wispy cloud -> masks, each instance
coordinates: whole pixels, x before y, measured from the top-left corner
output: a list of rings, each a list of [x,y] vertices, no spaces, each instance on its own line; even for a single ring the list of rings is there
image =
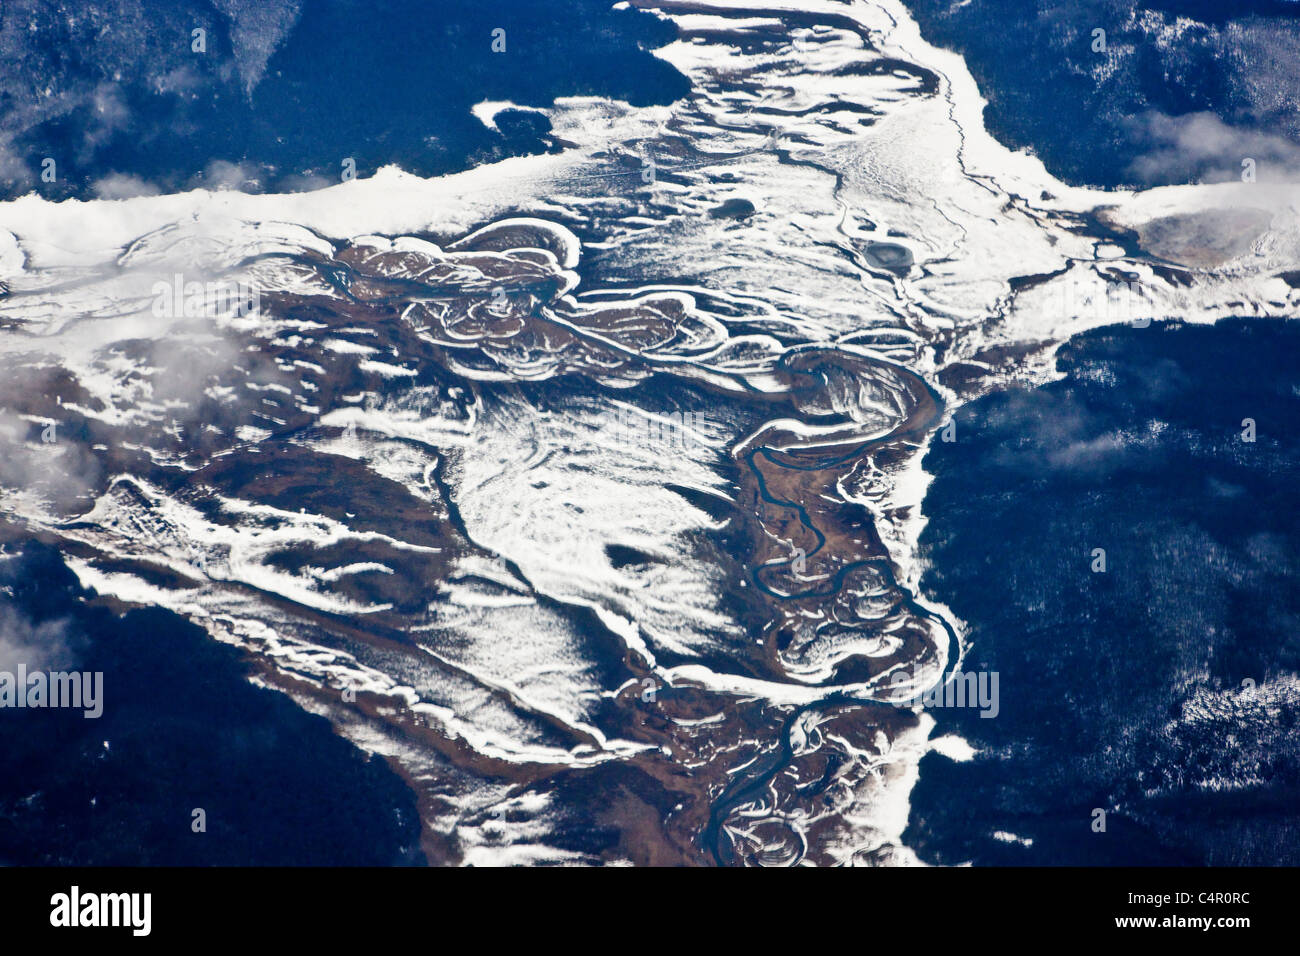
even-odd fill
[[[44,621],[38,624],[34,623],[12,606],[0,602],[0,671],[16,672],[20,664],[30,670],[64,669],[75,665],[76,660],[67,620]]]
[[[1175,183],[1241,181],[1244,161],[1253,160],[1253,171],[1258,183],[1300,182],[1300,145],[1281,135],[1229,125],[1212,113],[1200,112],[1175,116],[1152,111],[1133,118],[1128,129],[1131,140],[1140,151],[1129,167],[1129,172],[1139,182],[1150,185]]]

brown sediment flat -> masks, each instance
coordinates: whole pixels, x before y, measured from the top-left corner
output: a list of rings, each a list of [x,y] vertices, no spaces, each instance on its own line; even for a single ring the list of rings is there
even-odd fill
[[[1273,215],[1265,210],[1250,208],[1224,208],[1153,219],[1138,228],[1141,246],[1156,256],[1194,268],[1211,269],[1248,252],[1257,239],[1268,230]]]
[[[445,468],[456,451],[427,443],[409,450],[430,461],[420,493],[355,459],[327,451],[339,427],[320,425],[320,415],[346,408],[365,416],[357,395],[392,396],[393,388],[356,355],[410,368],[419,387],[435,393],[451,426],[472,420],[479,370],[515,384],[572,374],[634,402],[638,382],[676,375],[759,423],[787,420],[830,430],[827,444],[810,448],[797,427],[762,426],[748,448],[774,502],[764,499],[743,450],[726,466],[736,482],[735,507],[714,501],[739,553],[720,556],[728,577],[726,605],[745,626],[745,637],[707,663],[722,673],[810,690],[806,672],[833,658],[829,683],[864,681],[889,666],[933,656],[932,637],[894,586],[872,514],[842,489],[870,497],[876,477],[916,454],[940,407],[924,381],[904,368],[831,345],[793,350],[777,362],[785,389],[743,389],[739,372],[690,357],[710,353],[714,328],[674,294],[649,294],[582,305],[565,295],[571,277],[555,259],[567,249],[555,236],[535,226],[505,226],[459,244],[450,256],[415,242],[399,249],[342,243],[336,257],[295,259],[293,278],[346,291],[315,295],[263,290],[264,308],[311,324],[304,333],[230,343],[230,361],[195,373],[190,403],[177,402],[175,436],[160,438],[87,418],[75,424],[104,451],[105,474],[150,474],[159,490],[197,510],[210,525],[278,527],[300,510],[347,526],[357,540],[302,542],[290,537],[258,558],[270,569],[291,573],[363,562],[390,566],[385,576],[344,576],[330,592],[361,605],[392,605],[366,614],[330,613],[242,581],[187,576],[166,547],[119,547],[137,519],[170,543],[174,529],[130,483],[121,487],[122,529],[98,542],[70,525],[59,545],[107,570],[128,570],[161,586],[209,588],[216,608],[224,601],[314,646],[371,661],[395,678],[415,672],[431,701],[440,685],[472,688],[543,741],[594,761],[585,767],[551,759],[548,753],[515,760],[481,751],[395,696],[358,691],[354,699],[249,647],[256,678],[328,718],[343,735],[375,745],[416,793],[423,826],[421,844],[430,863],[462,863],[468,848],[447,825],[487,828],[500,795],[557,794],[558,831],[571,837],[598,828],[608,839],[583,843],[582,858],[672,865],[798,855],[794,837],[738,836],[730,851],[701,846],[701,836],[719,821],[740,834],[752,806],[771,799],[833,830],[827,818],[872,771],[858,757],[916,726],[915,715],[877,704],[829,703],[823,719],[840,740],[793,756],[786,735],[798,708],[763,696],[716,692],[687,679],[668,686],[589,612],[534,593],[610,654],[600,660],[617,692],[601,700],[595,721],[606,738],[645,745],[640,753],[603,754],[600,739],[478,675],[411,626],[426,623],[462,559],[495,557],[470,540]],[[887,653],[863,654],[857,641],[875,629],[896,636]],[[187,468],[152,469],[137,444],[171,454]],[[262,387],[255,399],[221,404],[203,389],[232,394],[248,382]],[[748,774],[782,766],[779,778],[750,795]],[[223,505],[245,500],[280,510],[250,518]],[[807,554],[807,571],[762,567],[789,562],[791,545]],[[369,435],[371,455],[407,439]],[[818,780],[840,766],[834,794],[817,791]],[[73,379],[52,386],[78,402],[83,392]],[[771,592],[752,586],[749,575],[771,573]],[[847,655],[822,645],[826,640],[854,640]],[[811,633],[806,622],[819,619],[834,625],[828,634]],[[239,439],[244,425],[260,429],[257,441]]]
[[[806,633],[807,621],[831,617],[835,631],[870,630],[881,625],[880,619],[860,619],[856,609],[857,595],[849,587],[857,581],[873,582],[868,590],[883,589],[881,603],[895,602],[893,631],[904,636],[893,652],[870,657],[855,656],[834,666],[844,682],[860,681],[900,663],[921,660],[929,654],[927,630],[900,625],[908,619],[901,594],[888,595],[890,574],[862,566],[873,561],[878,568],[887,566],[890,558],[869,513],[857,503],[846,501],[840,487],[852,477],[913,456],[940,410],[932,393],[915,373],[881,362],[863,369],[863,373],[895,379],[906,402],[900,420],[886,435],[870,440],[862,436],[834,445],[782,452],[762,450],[750,459],[770,497],[789,504],[775,503],[762,495],[758,477],[748,467],[742,468],[741,489],[746,508],[753,511],[750,567],[774,566],[768,573],[769,586],[787,596],[781,599],[767,597],[769,618],[763,634],[772,680],[786,680],[788,667],[815,663],[819,651]],[[795,554],[800,553],[802,569],[792,565]],[[810,660],[800,659],[804,650],[814,654]],[[809,523],[822,535],[821,546]]]

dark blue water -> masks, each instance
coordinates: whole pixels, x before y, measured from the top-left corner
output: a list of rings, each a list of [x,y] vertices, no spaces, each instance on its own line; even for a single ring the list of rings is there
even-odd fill
[[[8,51],[7,92],[0,91],[1,121],[16,134],[14,151],[38,174],[42,157],[56,158],[59,181],[44,184],[32,176],[0,184],[12,196],[34,189],[52,197],[93,195],[95,183],[113,173],[133,176],[164,192],[217,183],[209,168],[213,162],[240,164],[242,188],[281,190],[339,182],[344,158],[354,159],[358,177],[391,163],[423,176],[447,173],[510,156],[558,149],[544,117],[519,111],[501,118],[499,132],[488,130],[469,110],[481,100],[510,100],[523,106],[548,107],[558,96],[599,94],[641,105],[670,102],[689,91],[688,80],[649,51],[674,39],[675,27],[647,13],[615,9],[603,0],[567,0],[557,3],[400,0],[309,0],[250,95],[239,70],[228,21],[201,3],[148,0],[144,22],[112,18],[110,36],[132,40],[113,46],[84,17],[76,30],[58,22],[9,38],[21,47]],[[39,84],[61,89],[72,107],[51,118],[24,128],[28,94]],[[191,52],[189,30],[196,23],[208,28],[206,53]],[[505,30],[505,52],[493,52],[493,30]]]
[[[162,609],[135,610],[119,616],[101,607],[92,608],[57,552],[36,542],[26,542],[18,559],[0,562],[0,617],[8,629],[47,626],[42,651],[56,647],[59,660],[43,666],[104,672],[103,716],[87,720],[79,710],[0,710],[0,865],[387,865],[425,862],[418,845],[420,828],[414,796],[391,769],[335,735],[326,719],[307,714],[285,696],[249,684],[237,652],[212,641],[199,628]],[[192,832],[193,809],[206,810],[206,833]]]
[[[928,41],[961,53],[988,103],[984,124],[1001,143],[1037,154],[1053,175],[1070,183],[1112,187],[1236,179],[1244,156],[1256,158],[1262,167],[1291,165],[1284,158],[1300,141],[1300,119],[1293,106],[1300,85],[1293,54],[1300,31],[1300,4],[1286,0],[1031,0],[987,0],[959,5],[946,0],[905,0]],[[1211,144],[1203,133],[1180,143],[1174,134],[1196,113],[1210,113],[1224,125]],[[1177,36],[1164,35],[1162,26],[1183,17],[1195,22]],[[1106,31],[1107,54],[1092,50],[1097,28]],[[1163,156],[1164,161],[1143,162],[1147,155]],[[1171,162],[1164,150],[1178,154]]]
[[[1300,862],[1300,693],[1271,691],[1300,670],[1300,506],[1300,327],[1291,322],[1233,320],[1210,327],[1174,325],[1096,330],[1068,343],[1060,356],[1064,379],[1037,389],[991,395],[958,411],[955,443],[935,442],[924,464],[936,476],[924,504],[930,519],[921,543],[932,565],[921,586],[969,624],[972,649],[964,669],[999,672],[1001,713],[989,720],[972,710],[935,710],[937,734],[960,733],[980,752],[972,762],[956,763],[934,753],[923,760],[906,839],[927,862],[996,864],[1293,864]],[[1105,833],[1093,832],[1093,810],[1108,810]],[[1030,847],[994,838],[997,830],[1033,840]],[[1241,440],[1245,418],[1256,420],[1256,442]],[[1092,572],[1095,548],[1105,549],[1106,572]],[[1249,680],[1258,688],[1254,700],[1238,691]]]

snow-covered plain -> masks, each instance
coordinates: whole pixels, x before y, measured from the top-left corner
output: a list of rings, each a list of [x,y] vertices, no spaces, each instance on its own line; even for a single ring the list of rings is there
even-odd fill
[[[983,131],[979,90],[958,56],[928,46],[899,2],[643,3],[678,22],[681,38],[657,53],[692,79],[693,95],[668,106],[640,108],[593,98],[562,99],[547,115],[569,149],[426,181],[394,168],[315,192],[281,195],[211,192],[52,204],[33,195],[0,206],[0,346],[4,367],[0,508],[10,523],[59,537],[85,587],[122,602],[164,605],[255,655],[259,679],[333,719],[341,734],[392,758],[419,793],[430,847],[449,861],[913,862],[899,837],[932,720],[882,702],[914,696],[897,674],[930,684],[959,662],[961,622],[917,596],[927,443],[957,405],[1008,382],[1050,379],[1056,346],[1091,326],[1295,313],[1300,295],[1283,277],[1300,259],[1300,190],[1256,183],[1105,192],[1066,186]],[[601,804],[603,819],[634,833],[602,855],[565,849],[564,829],[581,824],[586,791],[619,765],[677,796],[677,808],[647,826],[632,802]],[[253,305],[211,298],[209,287],[257,289]],[[194,308],[158,299],[180,277]],[[832,784],[807,796],[833,754],[841,760]],[[963,743],[946,737],[938,751],[968,760]],[[480,104],[484,123],[509,103]]]

